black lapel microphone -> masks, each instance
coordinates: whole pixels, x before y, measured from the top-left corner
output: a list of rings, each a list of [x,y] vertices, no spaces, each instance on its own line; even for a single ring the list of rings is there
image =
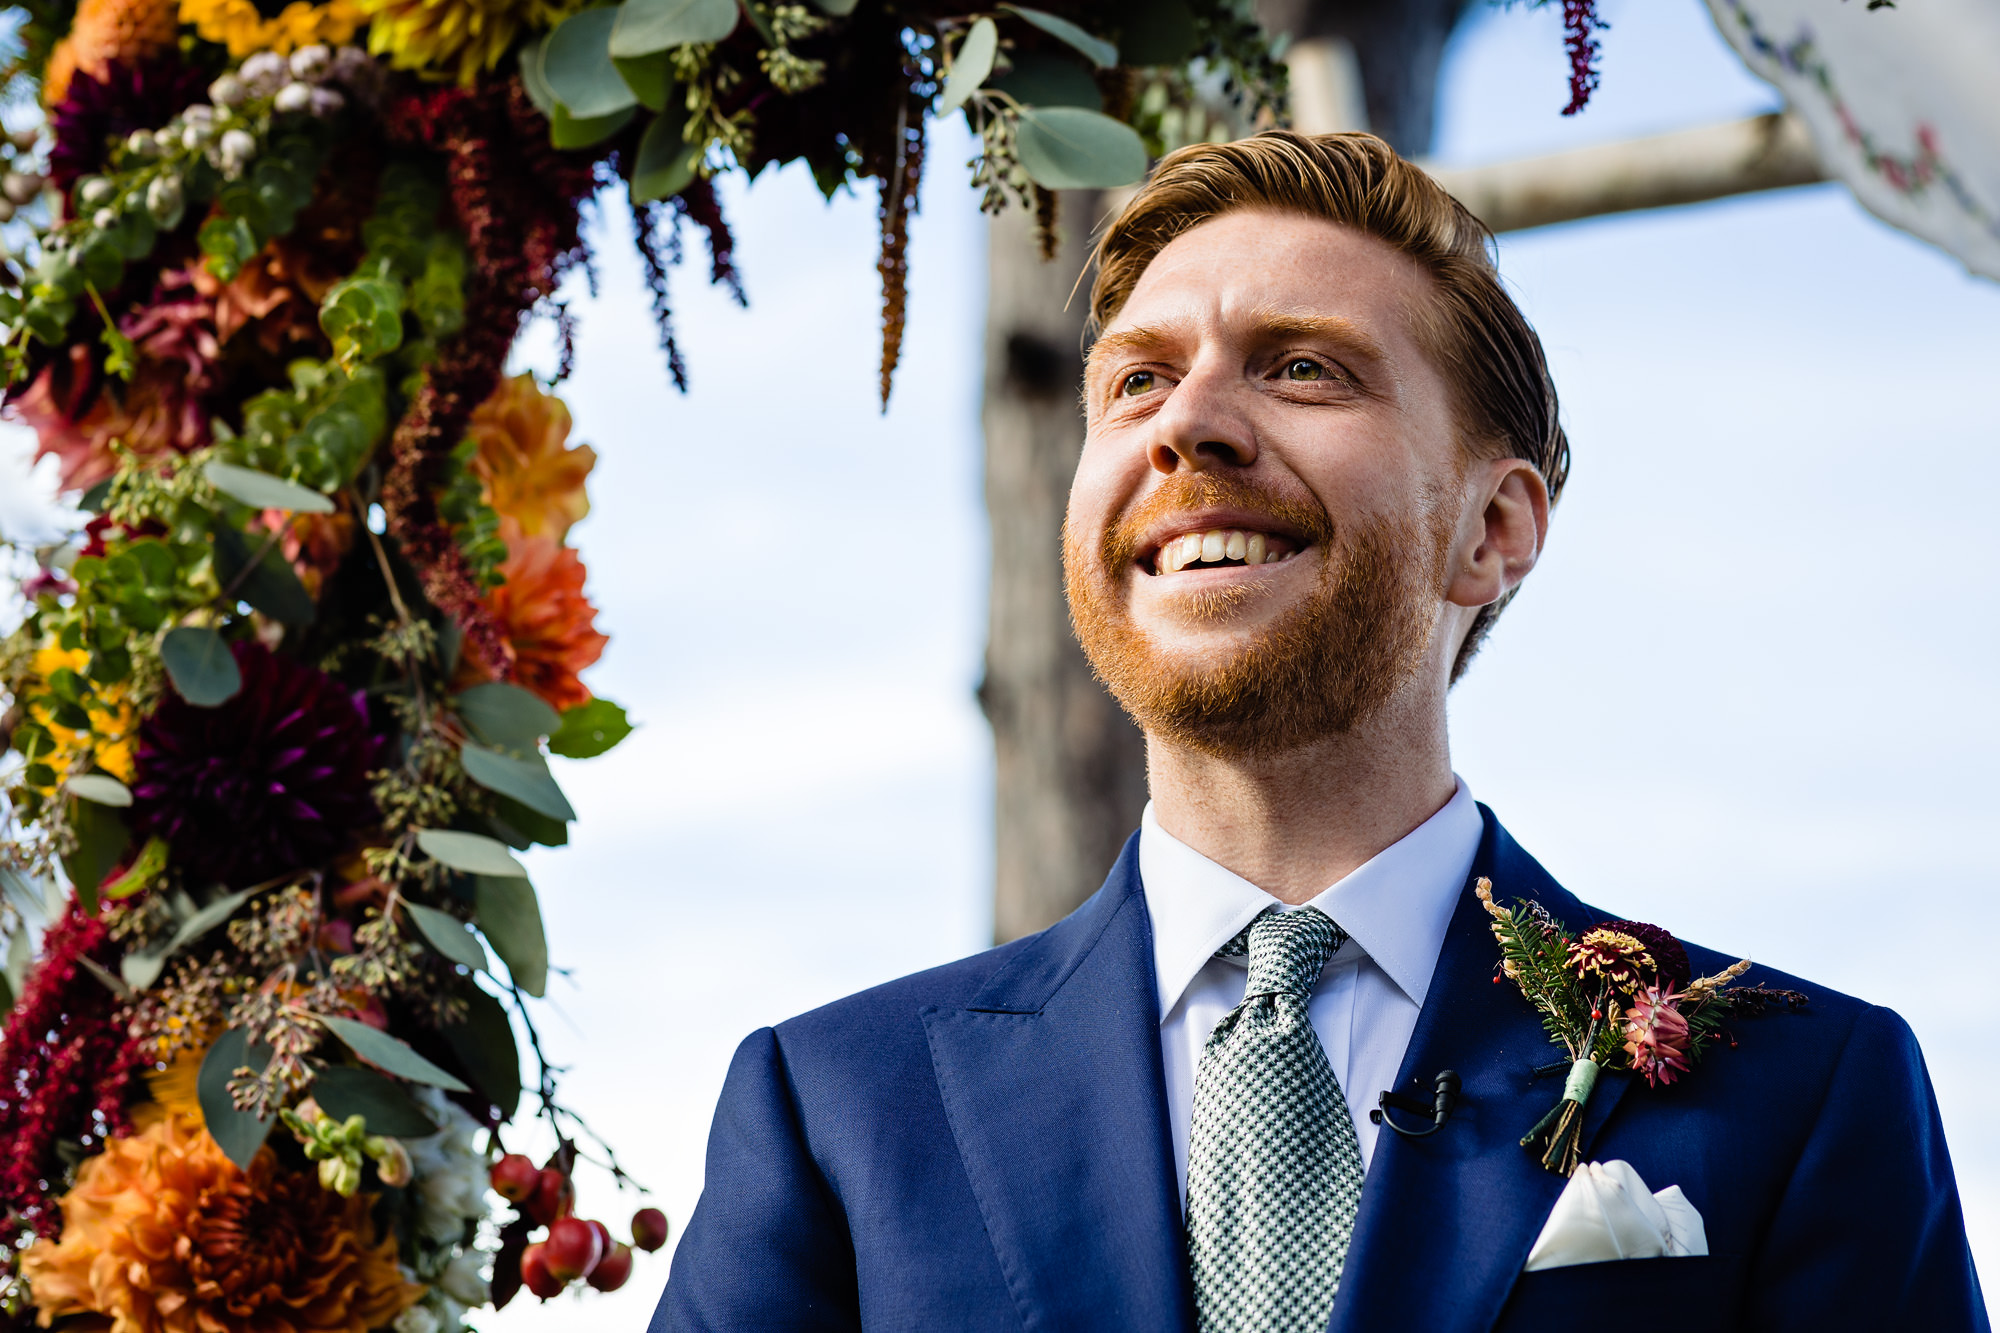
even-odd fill
[[[1405,1138],[1414,1139],[1429,1136],[1442,1128],[1451,1116],[1459,1098],[1461,1083],[1459,1075],[1454,1070],[1443,1070],[1434,1079],[1434,1097],[1428,1104],[1420,1095],[1387,1091],[1379,1093],[1378,1108],[1368,1112],[1371,1123],[1384,1126]],[[1411,1129],[1398,1124],[1388,1113],[1392,1109],[1431,1118],[1432,1124],[1420,1129]]]

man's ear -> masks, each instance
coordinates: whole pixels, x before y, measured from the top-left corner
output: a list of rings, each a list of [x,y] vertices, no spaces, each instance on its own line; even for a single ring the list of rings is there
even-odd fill
[[[1546,535],[1550,505],[1545,482],[1531,464],[1516,457],[1479,462],[1466,470],[1466,514],[1457,533],[1445,592],[1448,602],[1474,609],[1493,603],[1520,584],[1538,560]]]

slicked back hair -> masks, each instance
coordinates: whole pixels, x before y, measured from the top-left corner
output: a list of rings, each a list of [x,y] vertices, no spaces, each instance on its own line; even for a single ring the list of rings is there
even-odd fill
[[[1091,337],[1108,325],[1127,301],[1146,267],[1173,239],[1206,221],[1239,210],[1266,208],[1321,218],[1377,238],[1416,262],[1431,279],[1432,300],[1415,314],[1414,334],[1447,383],[1465,449],[1476,459],[1516,457],[1531,463],[1542,477],[1552,504],[1560,497],[1569,469],[1569,445],[1558,418],[1558,400],[1539,338],[1499,281],[1491,232],[1429,176],[1373,134],[1349,133],[1312,136],[1272,130],[1227,144],[1198,144],[1169,155],[1097,242],[1091,302]],[[1453,662],[1451,681],[1459,679],[1511,594],[1480,610]]]

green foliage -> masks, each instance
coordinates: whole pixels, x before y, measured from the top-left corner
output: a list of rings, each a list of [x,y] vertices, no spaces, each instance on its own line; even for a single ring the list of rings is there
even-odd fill
[[[225,642],[216,630],[210,627],[184,626],[170,631],[160,643],[160,655],[168,676],[177,692],[189,703],[199,707],[215,707],[235,696],[242,688],[241,673]]]
[[[468,438],[454,448],[450,482],[438,493],[439,515],[454,532],[476,578],[486,587],[497,586],[500,580],[498,569],[507,557],[507,548],[499,533],[499,516],[483,499],[483,482],[469,467],[478,445]]]
[[[218,1038],[204,1057],[198,1076],[198,1097],[207,1130],[231,1161],[246,1169],[265,1141],[275,1117],[238,1110],[229,1085],[239,1072],[260,1073],[271,1063],[271,1048],[250,1041],[248,1032],[232,1027]]]
[[[371,1133],[402,1138],[424,1138],[436,1132],[438,1127],[400,1084],[372,1070],[350,1065],[332,1065],[318,1072],[312,1087],[312,1096],[322,1110],[335,1121],[345,1121],[352,1116],[361,1116]]]
[[[574,759],[592,758],[613,748],[634,730],[623,708],[610,700],[599,697],[565,711],[561,716],[561,725],[548,739],[551,753]]]
[[[387,1073],[409,1081],[428,1084],[450,1091],[464,1092],[471,1090],[462,1081],[423,1057],[397,1038],[359,1021],[321,1014],[316,1020],[363,1060]]]

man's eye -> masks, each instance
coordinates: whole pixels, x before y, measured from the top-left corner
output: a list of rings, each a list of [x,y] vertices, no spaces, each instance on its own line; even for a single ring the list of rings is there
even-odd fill
[[[1318,381],[1325,377],[1325,367],[1319,363],[1308,358],[1298,358],[1289,362],[1285,369],[1286,378],[1295,381]]]
[[[1156,377],[1152,372],[1140,371],[1128,375],[1121,383],[1120,390],[1121,396],[1137,396],[1148,392],[1155,386]]]

